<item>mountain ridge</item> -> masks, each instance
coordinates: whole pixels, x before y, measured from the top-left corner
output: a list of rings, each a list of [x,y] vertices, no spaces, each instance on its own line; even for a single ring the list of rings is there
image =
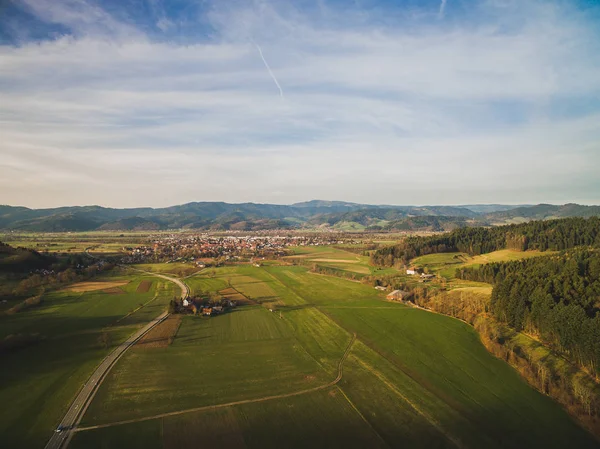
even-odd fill
[[[482,204],[467,206],[428,206],[372,205],[341,201],[311,200],[289,205],[262,203],[193,202],[161,208],[142,207],[138,208],[112,208],[94,205],[36,209],[19,206],[0,205],[0,229],[39,232],[70,232],[100,230],[154,230],[169,229],[242,230],[318,228],[395,231],[418,230],[442,231],[472,225],[492,225],[575,216],[580,217],[600,216],[600,206],[587,206],[570,203],[562,205],[541,204],[529,206],[521,205]]]

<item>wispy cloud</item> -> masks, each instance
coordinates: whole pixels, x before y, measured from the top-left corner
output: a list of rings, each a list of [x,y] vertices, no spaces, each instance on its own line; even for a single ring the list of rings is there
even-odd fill
[[[585,13],[565,2],[480,2],[460,17],[453,2],[452,19],[431,23],[431,9],[409,15],[388,5],[366,10],[297,9],[292,2],[217,2],[207,10],[194,10],[191,1],[186,15],[196,17],[202,31],[182,43],[152,34],[127,13],[108,12],[92,1],[22,0],[22,7],[41,22],[60,24],[62,32],[43,40],[0,46],[0,203],[42,205],[99,203],[117,206],[164,205],[193,200],[288,202],[319,197],[386,203],[434,203],[599,200],[596,167],[600,165],[600,104],[589,99],[600,98],[600,40],[596,24]],[[154,30],[161,18],[176,23],[165,3],[154,1],[156,11],[146,18]],[[254,40],[261,43],[285,87],[285,94],[259,46],[248,45]],[[137,188],[125,199],[121,192],[133,184]]]
[[[282,89],[277,79],[272,71],[263,54],[261,47],[257,44],[255,42],[255,45],[264,64],[267,69],[269,74],[277,87],[282,98],[284,97],[284,94]]]
[[[447,4],[447,0],[441,0],[439,8],[438,15],[439,18],[443,18],[445,14],[446,4]]]

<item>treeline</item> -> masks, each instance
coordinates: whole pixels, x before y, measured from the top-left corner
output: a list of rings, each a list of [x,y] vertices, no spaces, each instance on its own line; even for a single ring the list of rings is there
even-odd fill
[[[600,254],[598,250],[581,248],[562,252],[557,255],[538,257],[524,260],[483,265],[477,269],[471,268],[457,269],[457,276],[463,279],[490,283],[494,285],[491,297],[490,309],[496,318],[519,331],[523,330],[538,337],[552,347],[568,355],[573,360],[596,375],[600,374]]]
[[[21,273],[49,267],[52,263],[57,262],[55,258],[49,255],[42,254],[30,249],[19,247],[13,247],[2,242],[0,242],[0,273]]]
[[[111,270],[114,264],[92,259],[86,254],[44,254],[25,248],[16,248],[0,242],[0,300],[11,300],[33,296],[38,296],[40,291],[56,288],[61,285],[87,279],[95,276],[101,272]],[[16,312],[28,306],[27,300],[20,304],[17,304],[14,308]]]
[[[40,305],[43,301],[44,290],[42,293],[38,295],[30,297],[23,301],[4,311],[0,312],[0,316],[3,315],[13,315],[26,309]]]
[[[591,376],[587,376],[573,364],[562,363],[560,354],[547,349],[534,339],[522,339],[515,330],[489,314],[489,299],[484,291],[432,289],[417,287],[412,290],[412,301],[418,306],[460,319],[472,325],[478,332],[484,345],[491,353],[504,360],[517,369],[522,376],[535,388],[559,402],[587,428],[596,435],[600,437],[600,421],[598,417],[600,410],[600,387]]]
[[[316,264],[313,264],[310,271],[317,274],[321,274],[331,276],[339,277],[352,280],[357,280],[362,278],[363,276],[360,274],[349,272],[344,270],[331,267],[327,267]]]
[[[382,248],[374,252],[371,257],[372,263],[379,265],[392,266],[400,263],[406,265],[413,258],[433,253],[454,252],[463,252],[473,255],[482,254],[502,249],[513,249],[522,251],[531,250],[563,250],[583,245],[588,246],[600,246],[600,218],[596,217],[586,218],[569,218],[557,220],[537,221],[521,224],[486,228],[482,227],[466,228],[457,229],[447,234],[424,237],[410,237],[396,245]]]

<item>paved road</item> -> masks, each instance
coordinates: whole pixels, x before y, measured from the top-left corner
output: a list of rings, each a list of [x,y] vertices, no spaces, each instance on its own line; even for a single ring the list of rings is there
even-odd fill
[[[159,277],[172,282],[176,284],[180,287],[181,291],[181,300],[185,299],[189,297],[190,291],[188,286],[183,282],[179,279],[168,276],[161,274],[146,271],[137,269],[135,270],[138,271],[146,273],[156,277]]]
[[[122,355],[144,335],[169,316],[168,312],[165,312],[132,335],[123,343],[107,356],[96,369],[86,384],[82,388],[59,425],[66,429],[59,433],[54,433],[46,445],[45,449],[58,449],[67,446],[73,434],[72,430],[79,424],[87,408],[91,402],[98,388],[110,370],[116,363]],[[184,299],[189,296],[189,290],[188,286],[178,279],[172,278],[161,274],[149,273],[153,275],[173,282],[181,288],[181,298]]]

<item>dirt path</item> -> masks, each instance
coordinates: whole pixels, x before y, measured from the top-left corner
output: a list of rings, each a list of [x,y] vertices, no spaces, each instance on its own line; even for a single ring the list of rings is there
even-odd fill
[[[242,400],[221,404],[204,406],[195,408],[166,413],[140,418],[92,426],[76,428],[72,431],[76,432],[97,429],[145,421],[172,416],[190,413],[216,409],[245,404],[269,401],[271,400],[287,398],[318,391],[334,386],[339,383],[343,375],[343,365],[349,354],[356,339],[356,334],[352,334],[352,338],[347,347],[338,364],[338,375],[334,380],[326,384],[308,389],[297,391],[295,392],[269,396],[253,399]]]

